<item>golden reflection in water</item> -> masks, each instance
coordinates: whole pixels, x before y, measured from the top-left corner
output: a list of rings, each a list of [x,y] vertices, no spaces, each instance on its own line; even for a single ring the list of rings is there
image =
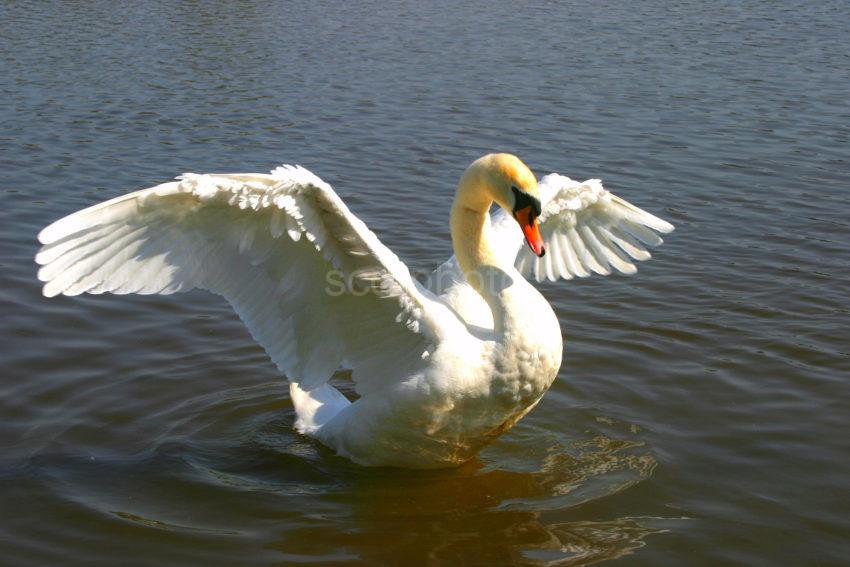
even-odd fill
[[[291,408],[263,384],[212,399],[199,398],[197,408],[180,407],[178,411],[192,415],[169,429],[152,450],[134,458],[80,455],[73,450],[35,456],[29,464],[61,502],[64,516],[93,533],[123,533],[130,542],[136,537],[160,546],[150,551],[164,558],[177,547],[193,554],[216,550],[245,554],[242,563],[260,564],[306,562],[337,563],[347,561],[388,564],[587,565],[627,555],[642,547],[647,536],[665,531],[665,519],[637,517],[628,498],[614,496],[651,477],[657,464],[634,427],[578,409],[559,431],[523,422],[474,460],[456,469],[433,471],[365,468],[355,465],[291,430]]]
[[[342,529],[336,520],[280,533],[280,538],[269,545],[291,560],[336,554],[340,560],[356,559],[383,564],[454,564],[587,565],[627,555],[643,545],[645,536],[666,531],[643,524],[641,518],[623,517],[608,520],[590,519],[578,508],[591,500],[609,496],[649,477],[657,463],[637,442],[598,436],[572,443],[567,450],[555,443],[535,472],[489,470],[479,458],[455,470],[415,472],[386,469],[352,469],[356,483],[338,495],[339,502],[354,515],[344,520],[349,529]],[[557,521],[569,514],[578,518],[571,521]]]

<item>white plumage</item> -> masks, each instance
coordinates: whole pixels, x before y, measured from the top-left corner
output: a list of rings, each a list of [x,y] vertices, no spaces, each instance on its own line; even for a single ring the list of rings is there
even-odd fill
[[[632,261],[650,258],[646,247],[662,243],[654,231],[669,232],[674,227],[605,191],[597,179],[580,184],[554,174],[541,179],[539,229],[551,252],[540,259],[524,247],[517,221],[504,209],[490,218],[477,213],[457,224],[474,232],[478,217],[483,228],[478,238],[460,239],[453,229],[456,254],[493,247],[499,258],[473,265],[476,274],[489,276],[486,289],[471,285],[454,257],[436,271],[426,286],[414,280],[406,267],[345,205],[329,185],[302,167],[282,166],[267,174],[185,174],[176,181],[128,194],[74,213],[46,227],[38,236],[43,246],[36,256],[45,296],[108,293],[170,294],[195,288],[206,289],[225,297],[288,380],[298,418],[296,427],[362,464],[431,467],[454,465],[469,458],[533,407],[553,380],[561,360],[560,327],[548,304],[520,273],[540,280],[636,271]],[[531,173],[513,156],[491,155],[474,162],[461,184],[455,208],[474,190],[504,206],[510,205],[506,184],[524,183],[529,196],[538,194]],[[327,382],[342,363],[351,368],[359,397],[353,404]],[[470,171],[478,175],[480,187],[471,190]]]
[[[629,274],[635,273],[637,269],[632,260],[643,261],[652,257],[646,247],[661,245],[663,241],[654,231],[669,233],[674,229],[671,224],[634,206],[605,190],[600,180],[593,179],[580,183],[558,174],[550,174],[541,179],[539,188],[544,205],[540,219],[542,237],[549,245],[551,253],[538,259],[527,249],[520,250],[516,263],[519,270],[526,276],[533,275],[537,281],[587,277],[592,272],[607,276],[614,270]],[[503,210],[498,216],[507,217]]]

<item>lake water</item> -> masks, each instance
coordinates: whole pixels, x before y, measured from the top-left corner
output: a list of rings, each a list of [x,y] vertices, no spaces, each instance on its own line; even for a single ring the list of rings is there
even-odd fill
[[[419,3],[113,2],[0,4],[0,371],[0,554],[7,565],[263,565],[296,563],[581,565],[607,560],[613,565],[838,565],[850,556],[850,395],[850,163],[850,33],[850,6],[844,0],[813,3],[769,2]],[[637,274],[542,285],[562,322],[567,346],[560,376],[537,409],[472,462],[455,470],[428,473],[357,467],[295,432],[285,382],[224,301],[200,291],[178,296],[42,298],[33,260],[38,229],[75,209],[191,171],[266,171],[282,162],[303,164],[332,184],[359,216],[415,270],[429,270],[451,254],[447,217],[457,178],[472,159],[492,150],[516,152],[540,175],[555,171],[580,179],[601,177],[609,190],[674,223],[677,229]]]

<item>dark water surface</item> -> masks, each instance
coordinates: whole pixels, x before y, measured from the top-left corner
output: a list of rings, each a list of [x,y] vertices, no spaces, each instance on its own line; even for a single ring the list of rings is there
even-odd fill
[[[223,564],[260,565],[296,562],[396,564],[585,564],[612,558],[625,565],[836,565],[850,554],[849,348],[850,262],[850,33],[850,4],[830,1],[797,5],[789,2],[669,3],[448,3],[1,3],[0,8],[0,370],[0,558],[7,565]],[[199,292],[167,297],[92,297],[43,299],[35,274],[36,232],[54,219],[98,201],[190,171],[266,171],[282,162],[302,164],[328,180],[379,236],[416,270],[430,269],[450,255],[447,214],[456,181],[468,162],[493,149],[515,152],[541,174],[555,170],[575,178],[601,177],[609,189],[678,226],[635,277],[610,276],[543,286],[561,319],[567,343],[562,374],[536,410],[472,462],[456,470],[426,473],[358,468],[293,431],[293,412],[282,378],[222,299]]]

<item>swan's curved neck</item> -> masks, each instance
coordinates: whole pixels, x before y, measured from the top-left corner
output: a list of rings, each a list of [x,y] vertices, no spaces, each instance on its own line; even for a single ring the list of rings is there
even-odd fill
[[[474,287],[478,288],[472,277],[481,267],[488,266],[502,268],[502,263],[492,246],[489,211],[494,201],[489,184],[473,172],[467,172],[461,180],[453,204],[450,221],[454,253],[462,270]]]
[[[512,262],[506,261],[493,245],[489,211],[494,201],[492,187],[473,172],[466,172],[459,185],[452,209],[450,223],[455,256],[469,284],[485,299],[492,311],[496,328],[501,328],[505,307],[503,303],[502,291],[514,284],[514,272]]]

